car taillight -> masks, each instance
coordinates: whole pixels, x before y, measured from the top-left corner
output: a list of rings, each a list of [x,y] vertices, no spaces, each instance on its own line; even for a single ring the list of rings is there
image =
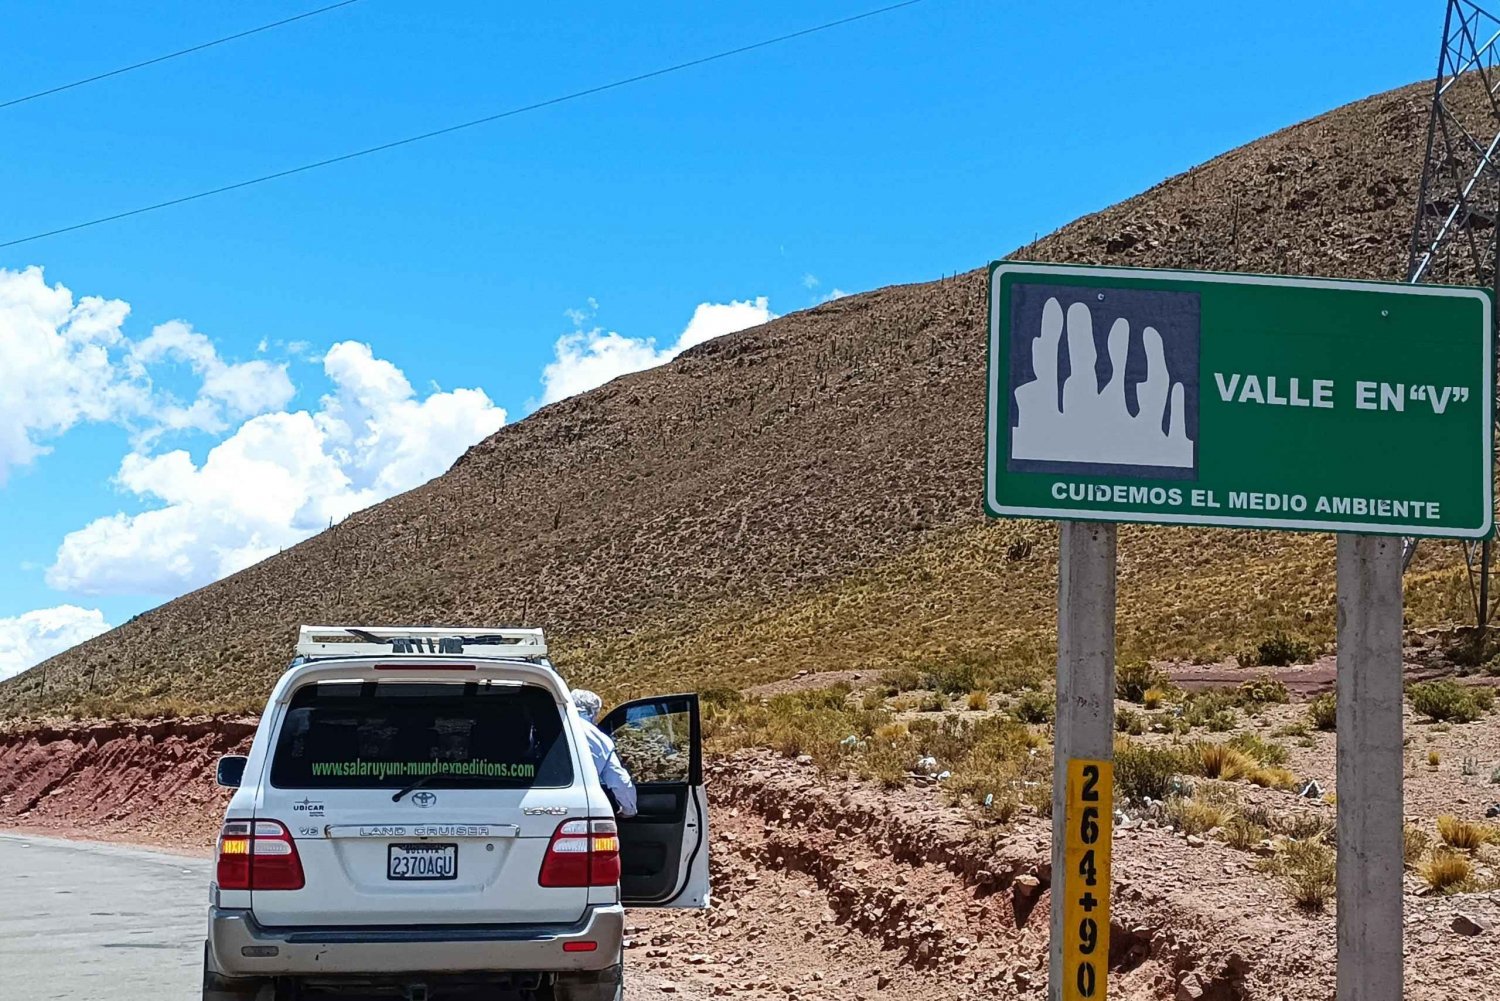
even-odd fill
[[[224,823],[218,843],[216,878],[219,888],[225,890],[297,890],[304,886],[305,878],[296,846],[285,826],[275,820],[231,820]]]
[[[539,873],[539,885],[546,887],[612,886],[618,883],[620,876],[619,836],[613,820],[580,820],[562,822],[551,839]]]

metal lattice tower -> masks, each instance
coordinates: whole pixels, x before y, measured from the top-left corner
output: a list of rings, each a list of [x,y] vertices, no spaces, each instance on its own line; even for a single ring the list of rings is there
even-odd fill
[[[1500,19],[1470,0],[1448,0],[1409,254],[1407,280],[1412,283],[1497,285],[1497,222],[1500,218]],[[1490,617],[1489,582],[1492,544],[1463,543],[1463,558],[1469,574],[1477,624],[1485,627]],[[1417,539],[1406,539],[1403,564],[1408,566],[1416,553]]]

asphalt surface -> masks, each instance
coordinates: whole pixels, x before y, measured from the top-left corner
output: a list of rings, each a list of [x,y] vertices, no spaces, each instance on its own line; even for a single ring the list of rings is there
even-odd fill
[[[211,861],[127,847],[0,833],[0,999],[7,1001],[51,1001],[193,1001],[201,997],[201,967]]]

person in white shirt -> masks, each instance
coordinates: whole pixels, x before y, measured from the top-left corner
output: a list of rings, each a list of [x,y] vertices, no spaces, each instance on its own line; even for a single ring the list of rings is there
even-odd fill
[[[613,740],[594,724],[602,708],[602,701],[597,694],[586,690],[577,690],[572,693],[574,705],[584,724],[585,735],[593,763],[602,786],[612,798],[618,816],[624,818],[635,816],[637,809],[636,789],[630,775],[617,753]]]

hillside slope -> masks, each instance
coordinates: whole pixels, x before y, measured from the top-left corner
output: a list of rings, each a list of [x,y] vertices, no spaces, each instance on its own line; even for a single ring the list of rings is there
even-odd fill
[[[176,600],[0,686],[0,715],[254,708],[289,654],[296,624],[317,621],[545,624],[564,667],[605,688],[761,680],[815,665],[877,666],[941,655],[1049,659],[1054,536],[1043,524],[986,524],[980,507],[985,313],[984,272],[980,269],[953,279],[858,294],[696,347],[669,364],[547,407],[473,447],[444,477],[372,508],[270,560]],[[1022,259],[1395,279],[1402,275],[1426,128],[1426,83],[1362,100],[1240,148],[1016,251]],[[1325,537],[1132,529],[1122,533],[1122,639],[1140,653],[1215,656],[1280,625],[1325,641],[1331,632],[1331,546]],[[1432,556],[1433,571],[1417,578],[1411,603],[1415,620],[1448,616],[1461,602],[1455,577]]]

